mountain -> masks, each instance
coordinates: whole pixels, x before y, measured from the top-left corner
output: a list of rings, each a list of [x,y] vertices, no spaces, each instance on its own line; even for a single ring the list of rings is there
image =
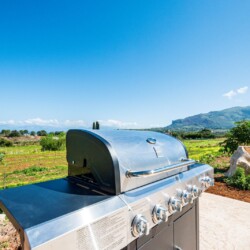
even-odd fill
[[[233,127],[235,122],[243,120],[250,120],[250,106],[246,106],[248,107],[235,107],[226,109],[219,111],[212,111],[208,113],[200,114],[172,121],[172,124],[166,127],[165,128],[169,130],[177,130],[192,131],[199,130],[205,128],[206,128],[214,130],[220,129],[218,130],[227,130]]]

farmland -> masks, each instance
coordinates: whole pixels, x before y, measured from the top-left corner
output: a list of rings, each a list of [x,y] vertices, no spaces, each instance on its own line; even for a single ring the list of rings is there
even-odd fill
[[[16,146],[10,147],[0,148],[0,151],[5,153],[4,165],[1,166],[0,176],[1,176],[0,188],[3,188],[4,184],[4,172],[5,174],[5,181],[6,187],[11,187],[23,185],[36,182],[40,182],[64,177],[67,173],[66,151],[41,151],[41,145],[30,145],[28,146]]]
[[[41,151],[41,145],[29,145],[26,146],[1,147],[0,151],[5,153],[4,165],[1,166],[0,173],[0,188],[4,188],[4,178],[6,187],[13,187],[36,182],[40,182],[53,179],[61,178],[67,175],[67,170],[66,151]],[[229,164],[229,158],[222,155],[221,156],[219,143],[223,140],[220,139],[213,139],[209,140],[185,140],[184,143],[186,145],[189,152],[189,157],[193,159],[208,162],[215,166],[216,170],[220,168],[225,169]]]
[[[223,173],[228,170],[228,169],[230,165],[230,156],[226,154],[223,153],[222,148],[219,144],[225,139],[219,139],[197,140],[185,140],[183,141],[189,153],[189,158],[194,159],[203,163],[207,163],[214,167],[214,170],[215,174]]]
[[[223,141],[223,139],[208,139],[206,140],[185,140],[183,141],[189,153],[189,157],[193,159],[198,160],[205,155],[211,154],[214,155],[218,155],[220,152],[221,146],[220,148],[219,143]]]

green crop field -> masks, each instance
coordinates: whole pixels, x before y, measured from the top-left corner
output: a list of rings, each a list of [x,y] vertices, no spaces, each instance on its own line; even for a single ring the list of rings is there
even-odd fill
[[[6,187],[12,187],[31,183],[38,182],[55,179],[63,177],[67,175],[67,170],[66,151],[41,151],[41,146],[37,145],[33,145],[29,146],[22,146],[6,147],[4,148],[0,147],[0,152],[5,152],[4,165],[0,165],[0,188],[3,188],[5,180]]]
[[[189,157],[196,160],[200,160],[201,157],[208,154],[217,155],[220,153],[221,146],[218,144],[220,143],[224,140],[222,139],[209,139],[205,140],[184,140],[183,142],[187,148],[187,149],[189,153]]]
[[[31,145],[29,146],[0,147],[0,152],[5,152],[4,165],[0,165],[0,188],[4,188],[4,181],[6,187],[13,187],[22,185],[65,177],[67,174],[67,170],[66,151],[41,151],[41,145]],[[215,171],[222,172],[229,166],[229,158],[221,153],[219,144],[223,139],[212,139],[210,140],[185,140],[183,141],[188,150],[190,158],[206,163],[208,163],[215,167]]]

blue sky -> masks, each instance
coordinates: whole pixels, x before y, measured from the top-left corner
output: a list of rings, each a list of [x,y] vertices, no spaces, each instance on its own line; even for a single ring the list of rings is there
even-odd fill
[[[107,1],[44,1],[0,1],[0,124],[24,124],[51,125],[62,124],[73,127],[78,126],[88,126],[95,120],[100,120],[103,125],[122,127],[147,127],[168,125],[172,120],[200,113],[236,106],[245,106],[250,105],[250,26],[250,1],[210,0],[179,1],[175,0]]]

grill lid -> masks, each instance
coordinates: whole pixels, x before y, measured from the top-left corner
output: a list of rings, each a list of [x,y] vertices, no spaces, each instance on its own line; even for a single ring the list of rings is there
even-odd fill
[[[67,159],[69,167],[69,176],[78,181],[88,182],[89,184],[93,185],[102,190],[114,194],[118,194],[147,184],[187,170],[189,165],[195,162],[188,160],[187,150],[180,141],[168,135],[156,132],[124,130],[97,130],[93,131],[87,130],[68,130],[66,141],[67,147]]]

